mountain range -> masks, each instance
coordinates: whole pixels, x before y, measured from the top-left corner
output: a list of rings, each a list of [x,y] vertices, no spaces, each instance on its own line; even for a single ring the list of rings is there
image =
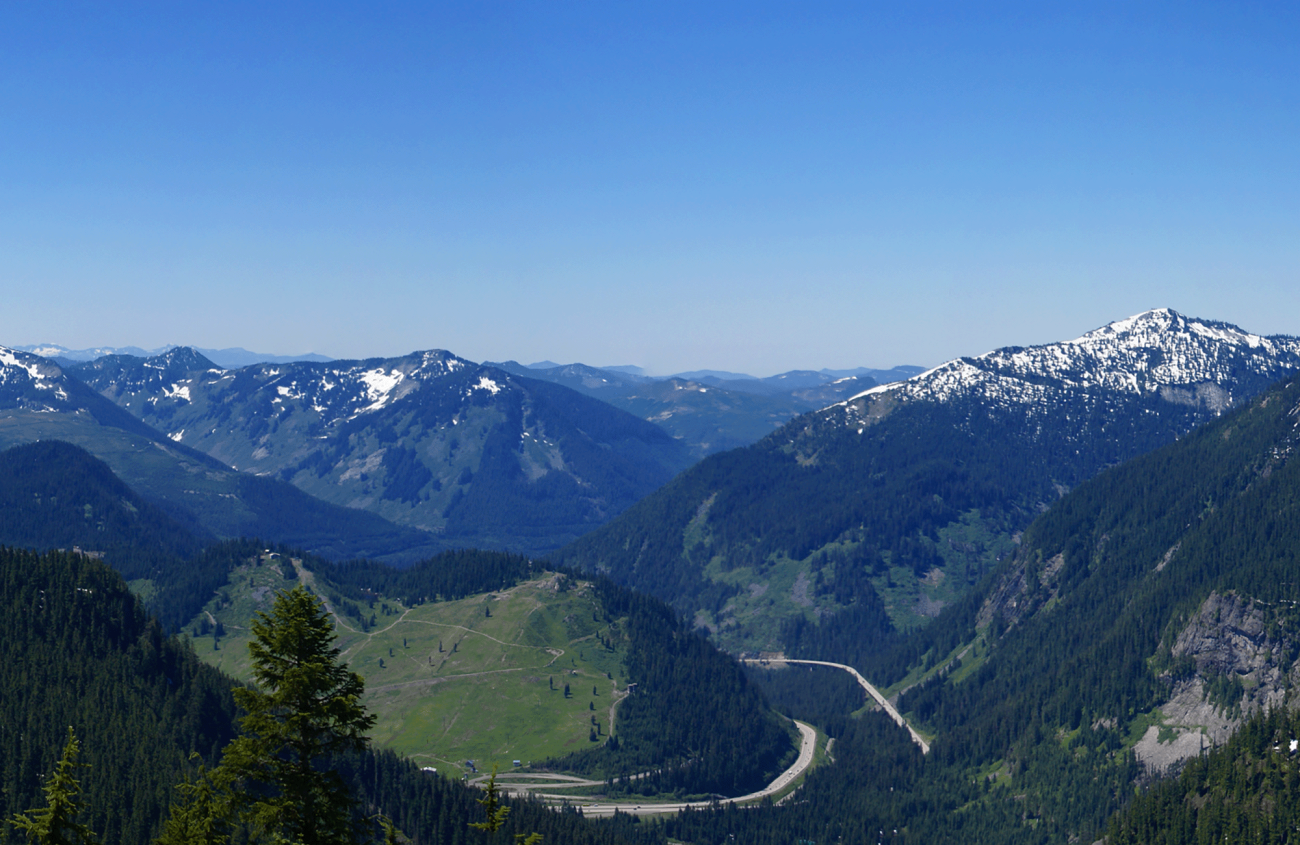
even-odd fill
[[[640,367],[627,366],[600,368],[579,364],[561,365],[546,361],[525,365],[511,361],[487,364],[517,375],[560,384],[618,407],[663,427],[698,457],[756,441],[798,414],[817,409],[874,385],[905,379],[922,371],[921,367],[901,366],[887,371],[860,367],[846,370],[792,371],[765,378],[716,370],[702,370],[662,377],[646,375]],[[135,347],[98,347],[74,350],[54,343],[13,347],[14,349],[49,358],[68,369],[109,356],[157,358],[180,346],[171,345],[152,350]],[[249,365],[306,362],[326,363],[335,359],[314,353],[289,356],[253,352],[240,348],[212,349],[190,347],[201,356],[222,369],[235,369]]]
[[[654,378],[575,364],[547,368],[527,367],[512,361],[494,365],[514,374],[555,383],[600,400],[660,426],[689,449],[695,458],[753,443],[800,414],[823,407],[878,384],[868,376],[831,377],[815,373],[793,373],[766,379],[722,380],[711,377],[696,380],[682,376]]]
[[[135,346],[121,347],[95,347],[83,349],[72,349],[56,344],[38,344],[12,347],[16,350],[52,359],[64,366],[91,361],[110,355],[128,355],[138,357],[150,357],[162,354],[177,346],[170,345],[151,350],[146,350]],[[326,362],[334,359],[315,353],[288,356],[254,352],[238,347],[219,349],[196,348],[198,352],[223,367],[236,367],[259,363],[286,363],[296,361]]]
[[[802,415],[752,446],[708,457],[624,514],[556,554],[558,562],[600,572],[669,601],[735,651],[784,650],[852,661],[897,632],[924,624],[1014,552],[1019,532],[1063,494],[1103,469],[1166,444],[1263,389],[1300,364],[1300,339],[1259,336],[1229,325],[1159,309],[1121,320],[1069,341],[1028,348],[1013,347],[955,360],[897,384],[877,386],[816,412]]]
[[[390,359],[252,365],[233,370],[221,369],[192,349],[180,347],[153,358],[114,355],[76,366],[71,371],[94,391],[171,439],[243,472],[287,482],[324,501],[375,514],[438,537],[445,544],[500,548],[537,553],[553,549],[607,520],[665,482],[692,461],[686,449],[656,425],[552,383],[523,378],[437,350]]]
[[[1293,711],[1300,682],[1300,379],[1300,339],[1268,336],[1162,309],[1119,321],[1069,341],[954,360],[899,384],[873,386],[787,423],[754,444],[707,457],[551,559],[600,572],[672,600],[688,623],[624,590],[610,617],[662,617],[663,646],[705,651],[691,624],[728,648],[850,663],[879,686],[931,743],[925,755],[883,714],[858,711],[862,692],[837,669],[750,670],[788,715],[812,721],[835,740],[825,761],[783,805],[685,812],[661,826],[622,826],[644,842],[991,842],[1009,845],[1096,841],[1109,830],[1113,842],[1289,841],[1300,800]],[[223,543],[195,558],[188,525],[289,524],[278,504],[296,494],[324,524],[348,514],[425,537],[432,535],[313,498],[280,477],[243,474],[203,451],[203,436],[241,467],[316,436],[324,474],[375,473],[385,491],[402,475],[365,454],[420,443],[426,457],[450,442],[425,429],[482,430],[469,481],[498,479],[482,466],[528,466],[530,438],[551,437],[566,419],[578,444],[594,430],[636,432],[650,424],[564,387],[434,352],[376,361],[223,369],[189,349],[150,358],[107,358],[74,376],[52,361],[0,349],[0,441],[28,444],[0,454],[4,543],[101,543],[109,557],[167,578],[136,581],[195,610],[214,595],[208,576],[268,555],[259,543]],[[31,803],[38,767],[73,719],[110,732],[93,700],[131,702],[113,737],[143,725],[174,744],[134,765],[119,742],[99,765],[141,788],[130,835],[142,842],[161,810],[153,768],[177,776],[186,750],[206,751],[228,717],[209,678],[134,611],[122,585],[79,554],[43,558],[1,549],[8,629],[0,744],[6,812]],[[412,606],[443,590],[454,554],[402,572],[366,562],[334,567],[334,589],[360,614],[390,586]],[[728,669],[688,676],[674,658],[654,670],[696,688],[717,684],[707,706],[666,700],[682,714],[644,734],[652,738],[722,707],[744,683]],[[683,444],[660,430],[657,441],[598,439],[620,457]],[[112,780],[93,784],[97,827],[108,824]],[[684,739],[676,771],[695,778],[697,739]],[[69,445],[32,441],[67,434],[101,450],[104,463]],[[476,563],[458,574],[496,586],[499,576]],[[157,549],[156,560],[129,548],[132,532]],[[123,690],[121,678],[146,691],[161,710]],[[129,488],[113,475],[113,461],[136,474]],[[1176,787],[1160,780],[1186,766]],[[528,559],[497,557],[530,572]],[[271,492],[255,502],[247,483]]]
[[[875,384],[870,378],[808,371],[744,380],[747,393],[673,379],[655,379],[574,365],[550,370],[475,364],[441,350],[360,362],[289,361],[224,368],[193,348],[173,347],[158,355],[99,354],[110,350],[81,350],[82,362],[10,352],[13,384],[31,380],[39,394],[44,372],[54,381],[75,379],[126,411],[136,422],[97,405],[93,418],[114,420],[106,427],[64,417],[90,400],[84,389],[59,387],[66,396],[54,405],[17,409],[24,419],[6,443],[65,437],[109,461],[115,471],[153,498],[162,498],[212,536],[231,537],[252,532],[323,553],[364,552],[391,560],[410,559],[444,545],[471,545],[540,553],[555,549],[614,516],[708,452],[750,443],[801,413]],[[249,510],[281,509],[266,498],[279,482],[287,482],[313,498],[300,498],[296,511],[315,499],[382,516],[367,532],[392,535],[358,545],[252,520]],[[187,463],[204,455],[209,457],[207,483],[227,478],[200,507],[201,486],[187,483],[196,474]],[[153,448],[120,442],[123,425],[146,438]],[[227,490],[232,485],[260,490],[261,505],[248,505],[248,491]],[[403,533],[390,523],[410,526],[419,534]],[[70,350],[41,347],[42,356]]]
[[[230,466],[174,441],[101,396],[50,359],[0,348],[0,449],[51,439],[79,446],[105,462],[117,477],[202,539],[246,536],[301,546],[331,557],[371,556],[411,561],[443,547],[433,535],[389,522],[375,514],[333,505],[309,496],[286,482],[234,471]]]

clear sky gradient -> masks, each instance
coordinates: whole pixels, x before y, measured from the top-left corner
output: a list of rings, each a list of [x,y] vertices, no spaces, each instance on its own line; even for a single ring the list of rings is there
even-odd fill
[[[1063,339],[1144,309],[1166,306],[1264,333],[1300,333],[1300,13],[1294,3],[1000,3],[510,2],[462,3],[3,3],[0,19],[0,344],[243,346],[265,352],[364,357],[443,347],[471,359],[636,364],[660,373],[709,367],[764,375],[797,368],[935,364],[957,355]]]

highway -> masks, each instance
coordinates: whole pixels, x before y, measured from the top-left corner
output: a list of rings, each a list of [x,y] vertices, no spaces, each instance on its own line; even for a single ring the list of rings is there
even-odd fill
[[[755,802],[780,791],[805,772],[813,760],[817,733],[810,725],[794,720],[801,734],[800,752],[796,762],[762,790],[744,796],[706,801],[671,803],[604,802],[591,801],[572,794],[567,795],[554,790],[603,788],[604,782],[583,779],[565,775],[548,774],[502,773],[497,776],[498,785],[508,794],[516,796],[528,795],[556,803],[563,803],[580,809],[584,815],[591,817],[611,816],[617,812],[642,816],[675,813],[685,809]],[[855,669],[848,665],[825,661],[769,658],[765,659],[748,659],[742,662],[758,665],[785,664],[821,665],[849,672],[871,698],[876,701],[897,724],[907,730],[913,741],[928,755],[930,748],[928,744],[885,697]],[[481,786],[486,777],[481,777],[472,782]]]
[[[641,816],[674,813],[687,808],[704,808],[721,805],[754,802],[781,791],[806,771],[813,761],[816,743],[816,731],[810,725],[794,720],[801,736],[799,756],[793,765],[783,772],[764,789],[743,796],[706,801],[670,803],[626,802],[604,802],[588,801],[576,796],[534,791],[538,789],[554,789],[603,787],[605,782],[585,780],[559,775],[497,774],[497,784],[511,795],[529,795],[555,802],[563,802],[580,809],[585,816],[592,817],[612,816],[616,812]],[[552,781],[548,783],[525,784],[514,781],[514,777]],[[475,780],[480,785],[483,777]]]
[[[884,696],[855,669],[849,665],[817,660],[783,659],[748,659],[743,662],[760,665],[769,664],[797,664],[820,665],[836,668],[849,672],[866,691],[900,727],[905,728],[924,754],[928,754],[930,748],[928,744],[890,703],[886,700]]]

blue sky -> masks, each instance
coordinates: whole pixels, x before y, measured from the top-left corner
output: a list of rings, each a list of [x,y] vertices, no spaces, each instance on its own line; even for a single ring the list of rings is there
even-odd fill
[[[767,374],[798,368],[934,364],[957,355],[1062,339],[1147,308],[1166,306],[1264,333],[1300,333],[1300,14],[1292,4],[1152,3],[544,3],[170,4],[0,4],[0,344],[161,345],[168,343],[361,357],[440,347],[472,359],[637,364],[659,373],[707,367]]]

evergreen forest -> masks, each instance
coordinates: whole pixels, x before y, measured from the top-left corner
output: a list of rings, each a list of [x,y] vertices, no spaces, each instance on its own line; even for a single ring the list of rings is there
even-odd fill
[[[950,605],[976,586],[1013,548],[1010,539],[1062,495],[1103,469],[1166,444],[1208,416],[1192,407],[1171,404],[1155,397],[1106,396],[1096,401],[1078,396],[1057,409],[992,410],[976,399],[900,403],[859,426],[830,411],[802,416],[755,445],[708,457],[610,522],[551,556],[557,563],[577,569],[604,572],[627,586],[659,597],[686,615],[703,612],[718,622],[720,640],[733,650],[781,650],[804,657],[858,663],[930,619],[915,619],[892,593],[901,587],[907,596],[931,573],[941,571]],[[795,566],[811,584],[803,604],[755,606],[746,598],[750,583],[763,583],[782,567]]]
[[[890,723],[874,715],[846,716],[862,699],[831,669],[752,670],[777,707],[790,715],[815,721],[833,737],[834,764],[811,774],[795,803],[772,809],[694,811],[668,823],[670,837],[692,842],[789,841],[1026,842],[1093,841],[1121,823],[1134,787],[1153,782],[1131,750],[1148,726],[1161,726],[1159,708],[1178,684],[1202,674],[1206,698],[1223,714],[1240,713],[1247,691],[1174,651],[1179,637],[1213,595],[1243,596],[1262,609],[1271,657],[1286,673],[1300,653],[1296,558],[1300,543],[1300,470],[1288,459],[1299,441],[1300,385],[1291,381],[1180,441],[1083,484],[1028,529],[1019,555],[925,631],[861,664],[870,677],[903,690],[899,706],[934,737],[932,754],[924,757]],[[1229,841],[1287,841],[1285,813],[1276,815],[1290,757],[1257,755],[1248,762],[1232,746],[1187,769],[1193,784],[1207,765],[1221,772],[1219,787],[1157,787],[1131,810],[1144,820],[1127,841],[1212,841],[1151,832],[1177,816],[1168,806],[1178,796],[1184,834],[1215,814]],[[1288,749],[1281,712],[1253,725],[1240,741]],[[1232,832],[1247,830],[1283,839],[1238,839]]]
[[[0,615],[0,818],[41,806],[42,776],[52,771],[71,727],[81,742],[83,767],[78,773],[86,809],[80,821],[105,845],[147,843],[159,834],[180,782],[195,774],[193,755],[211,767],[236,733],[235,684],[198,660],[184,643],[170,637],[144,612],[119,575],[99,562],[71,553],[43,554],[0,549],[0,581],[3,611]],[[427,774],[392,754],[367,750],[330,760],[365,815],[383,812],[415,843],[488,843],[487,834],[468,827],[482,816],[475,789]],[[590,844],[662,842],[662,832],[621,818],[607,823],[588,823],[575,813],[555,813],[535,804],[515,802],[505,824],[505,834],[539,832],[548,841]],[[0,829],[0,842],[21,842],[17,829],[7,825]]]

